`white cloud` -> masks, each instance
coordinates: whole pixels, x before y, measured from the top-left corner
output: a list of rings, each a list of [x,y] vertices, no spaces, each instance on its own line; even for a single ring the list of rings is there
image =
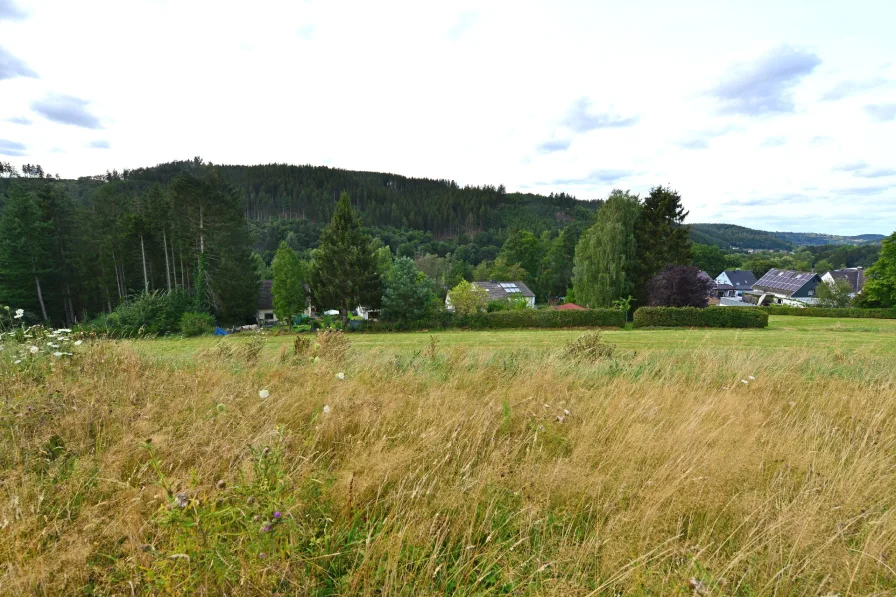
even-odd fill
[[[880,66],[881,56],[896,55],[890,23],[896,22],[896,2],[872,0],[862,8],[875,19],[839,19],[840,9],[802,0],[784,3],[764,0],[745,5],[696,0],[652,4],[648,15],[637,3],[570,2],[523,5],[505,0],[486,3],[344,2],[268,0],[259,11],[240,4],[207,0],[114,1],[19,0],[16,20],[0,20],[2,46],[39,78],[21,76],[0,81],[0,112],[30,126],[0,120],[0,137],[18,145],[6,147],[64,176],[72,177],[198,156],[217,163],[307,163],[457,180],[461,184],[505,184],[509,190],[566,191],[582,198],[602,198],[616,185],[641,193],[658,184],[670,184],[682,194],[694,222],[710,219],[774,228],[786,220],[791,228],[844,233],[891,232],[896,226],[896,190],[886,186],[894,123],[888,110],[894,103],[895,65]],[[36,111],[50,94],[89,101],[79,124],[101,127],[105,151],[90,149],[98,130],[51,121]],[[873,162],[868,179],[833,168],[862,159]],[[864,221],[855,220],[855,205],[844,206],[843,189],[859,190]],[[742,202],[790,196],[765,210]],[[778,66],[762,59],[771,52],[782,61]],[[820,100],[831,92],[839,101]]]

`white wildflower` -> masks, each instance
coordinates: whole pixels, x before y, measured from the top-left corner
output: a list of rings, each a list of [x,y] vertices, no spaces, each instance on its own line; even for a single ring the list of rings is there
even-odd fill
[[[17,365],[21,363],[22,362],[20,358],[19,360],[14,361],[14,364]]]
[[[74,346],[79,346],[83,344],[83,342],[82,340],[78,340],[74,342]]]
[[[24,314],[24,310],[22,309],[17,309],[14,316],[15,319],[20,319],[22,318]]]
[[[569,416],[571,414],[569,410],[568,409],[564,409],[564,414],[565,416]]]
[[[746,385],[748,385],[749,382],[747,380],[743,379],[742,378],[741,383],[742,383]]]
[[[261,399],[265,399],[269,397],[270,393],[268,389],[261,389],[258,394]]]
[[[35,354],[39,352],[39,348],[36,346],[31,346],[29,347],[29,351],[31,354]]]
[[[751,375],[752,376],[748,376],[748,379],[751,380],[751,381],[756,379],[755,377]]]
[[[48,347],[49,346],[53,348],[59,348],[59,345],[54,343],[48,343]]]
[[[55,333],[71,333],[72,330],[70,329],[63,328],[55,331]]]
[[[329,405],[325,405],[323,408],[323,413],[326,414],[330,414],[332,409],[331,408]]]
[[[565,419],[565,417],[563,416],[559,416],[559,414],[556,418],[556,421],[559,423],[563,423]]]
[[[64,353],[57,351],[53,353],[53,356],[57,358],[63,356]]]
[[[340,380],[344,380],[345,378],[345,374],[342,372],[340,372],[336,374],[336,378]]]

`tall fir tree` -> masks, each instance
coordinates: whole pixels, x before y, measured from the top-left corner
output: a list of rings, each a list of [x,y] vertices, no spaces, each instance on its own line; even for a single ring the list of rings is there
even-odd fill
[[[433,302],[434,296],[431,283],[425,275],[418,270],[412,259],[406,257],[402,257],[395,260],[384,281],[384,287],[381,316],[384,320],[395,321],[413,321],[418,320],[425,316]]]
[[[650,190],[650,194],[643,200],[642,207],[635,229],[635,237],[637,248],[637,258],[632,273],[634,286],[633,291],[637,304],[642,306],[647,304],[649,279],[669,265],[687,265],[691,263],[692,255],[689,226],[683,225],[688,213],[682,205],[681,195],[669,187],[658,186]]]
[[[0,301],[9,306],[37,312],[44,321],[49,319],[44,293],[46,288],[46,278],[54,272],[50,266],[53,243],[53,231],[51,226],[43,220],[40,208],[33,194],[14,186],[10,191],[0,222]]]
[[[343,191],[340,197],[330,224],[321,233],[320,246],[314,253],[309,279],[313,297],[319,309],[339,307],[344,319],[352,309],[359,306],[374,308],[379,307],[381,296],[381,280],[377,268],[378,262],[371,245],[371,237],[362,231],[360,221],[352,208],[349,195]]]

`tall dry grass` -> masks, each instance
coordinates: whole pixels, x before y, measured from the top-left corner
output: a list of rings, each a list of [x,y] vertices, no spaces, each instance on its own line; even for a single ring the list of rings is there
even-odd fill
[[[0,408],[0,594],[387,595],[629,595],[880,595],[896,593],[896,372],[890,362],[822,348],[814,355],[795,352],[649,352],[592,361],[532,350],[498,352],[443,350],[434,341],[425,351],[404,356],[383,350],[275,364],[210,353],[189,368],[138,357],[127,345],[100,343],[69,365],[28,377],[4,376]]]

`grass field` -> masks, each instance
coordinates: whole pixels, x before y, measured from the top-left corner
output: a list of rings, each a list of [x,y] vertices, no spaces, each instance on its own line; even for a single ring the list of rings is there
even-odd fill
[[[602,333],[618,350],[594,362],[564,352],[581,330],[422,333],[350,335],[351,348],[325,341],[319,351],[295,357],[292,336],[167,339],[86,344],[69,360],[21,371],[0,370],[0,595],[75,595],[892,595],[896,587],[896,321],[773,317],[765,330],[616,330]]]

